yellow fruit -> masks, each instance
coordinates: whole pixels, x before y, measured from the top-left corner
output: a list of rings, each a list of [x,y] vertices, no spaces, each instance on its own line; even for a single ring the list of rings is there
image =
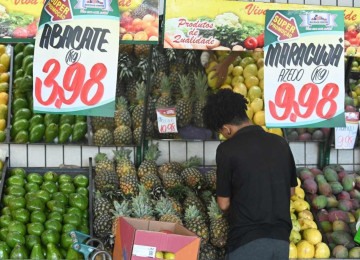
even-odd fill
[[[297,248],[297,257],[300,258],[313,258],[315,254],[315,248],[312,244],[305,240],[301,240],[296,246]]]
[[[239,75],[237,76],[233,76],[231,83],[232,87],[233,86],[240,84],[244,82],[244,77]],[[245,84],[244,86],[246,87]]]
[[[228,139],[225,137],[220,133],[219,134],[219,139],[220,141],[224,141]]]
[[[262,99],[260,98],[254,98],[250,104],[250,107],[253,109],[254,113],[259,112],[257,111],[263,110],[264,106],[264,103]]]
[[[310,228],[317,229],[317,227],[316,223],[312,220],[300,218],[298,220],[301,227],[301,230],[305,230]]]
[[[0,119],[0,131],[4,131],[6,127],[6,120],[4,119]]]
[[[214,71],[210,71],[208,75],[207,76],[207,81],[210,88],[215,89],[216,87],[217,82],[218,78],[216,75],[216,72]]]
[[[303,238],[309,242],[310,243],[314,245],[315,245],[321,242],[322,240],[322,236],[319,230],[312,228],[308,228],[310,229],[305,229],[303,232]]]
[[[264,78],[264,67],[262,67],[258,70],[257,75],[259,79],[259,80],[263,80]]]
[[[321,242],[317,244],[316,243],[315,250],[315,258],[329,258],[330,256],[330,250],[329,248],[325,243]]]
[[[4,92],[0,92],[0,104],[2,104],[7,105],[8,103],[8,93]]]
[[[297,249],[296,245],[292,242],[290,242],[289,255],[289,259],[296,259],[297,257]]]
[[[297,177],[297,187],[300,187],[301,186],[301,182],[300,178]]]
[[[247,89],[245,85],[242,83],[241,83],[237,85],[233,85],[233,92],[243,95],[245,98],[247,94]]]
[[[357,93],[355,91],[351,91],[352,98],[357,98]]]
[[[263,111],[258,111],[254,114],[253,119],[253,121],[256,125],[265,126],[265,112]]]
[[[246,113],[249,119],[252,120],[254,115],[254,113],[251,107],[249,106],[247,106],[247,108]]]
[[[291,213],[291,220],[296,220],[297,218],[297,216],[293,213]]]
[[[175,259],[175,254],[170,252],[165,252],[164,255],[164,259]]]
[[[164,259],[163,256],[164,258],[163,253],[162,251],[157,251],[155,255],[156,258],[159,259]]]
[[[227,74],[229,75],[230,73],[231,75],[234,68],[234,65],[232,64],[230,64],[228,68]]]
[[[6,46],[4,44],[0,44],[0,55],[1,55],[6,52]]]
[[[222,89],[228,89],[232,90],[232,86],[228,84],[224,84],[219,88]]]
[[[349,217],[349,223],[353,223],[356,222],[355,216],[350,212],[347,212],[347,213]]]
[[[264,79],[260,80],[259,85],[259,86],[263,91],[264,89],[264,80],[262,80]]]
[[[242,67],[238,65],[234,67],[232,71],[232,75],[235,77],[235,76],[239,76],[243,74],[243,67]]]
[[[354,89],[354,90],[356,94],[356,96],[359,96],[360,94],[360,86],[356,86]],[[354,96],[353,95],[353,97],[354,97]]]
[[[9,81],[9,73],[8,72],[4,72],[0,74],[0,83],[6,82],[7,84]]]
[[[309,210],[310,209],[310,205],[304,200],[302,199],[300,199],[293,202],[294,203],[294,207],[297,212],[300,212],[307,209]]]
[[[6,73],[7,72],[6,67],[2,64],[0,64],[0,73]]]
[[[258,86],[259,84],[259,79],[255,76],[247,76],[249,77],[245,77],[245,85],[249,88],[251,88],[253,86]]]
[[[298,231],[292,230],[291,231],[289,238],[290,241],[296,244],[301,240],[301,235]]]
[[[10,61],[10,57],[7,53],[3,53],[0,57],[0,64],[1,64],[7,69],[4,71],[8,71],[9,69]]]
[[[257,76],[258,70],[257,65],[255,64],[250,64],[248,65],[244,68],[243,75],[245,78],[252,76]]]
[[[248,98],[249,98],[251,102],[256,98],[261,98],[262,94],[262,91],[260,87],[256,86],[252,86],[248,91]]]
[[[260,126],[262,127],[264,131],[268,132],[270,130],[265,126]]]
[[[304,210],[298,213],[298,218],[305,219],[313,220],[313,213],[312,215],[311,211],[307,210]]]
[[[294,205],[292,200],[290,200],[290,213],[294,213],[295,211]]]
[[[269,132],[277,135],[283,137],[283,133],[281,129],[282,128],[271,128],[270,127]]]
[[[296,196],[297,196],[302,199],[306,198],[305,197],[305,191],[300,187],[295,187],[295,192]]]

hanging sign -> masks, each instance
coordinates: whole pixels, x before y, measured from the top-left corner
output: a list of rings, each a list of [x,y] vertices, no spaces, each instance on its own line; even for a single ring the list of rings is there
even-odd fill
[[[119,12],[117,2],[109,0],[100,1],[96,0],[89,1],[75,0],[48,0],[44,7],[35,43],[33,86],[34,111],[38,113],[52,113],[71,114],[114,117],[117,74],[117,66],[119,29],[118,25],[119,19]]]
[[[359,126],[359,113],[357,112],[347,112],[345,113],[346,121],[346,127],[342,127],[340,128],[336,127],[335,130],[335,149],[353,149],[354,147],[355,142]]]
[[[346,31],[344,44],[346,48],[351,47],[345,51],[347,55],[356,55],[360,56],[360,49],[355,48],[360,46],[360,37],[356,35],[360,34],[360,8],[335,6],[323,6],[292,4],[285,4],[253,2],[218,0],[189,0],[185,1],[173,0],[167,0],[165,10],[164,48],[187,49],[212,50],[231,50],[236,51],[260,49],[263,47],[264,41],[263,33],[265,28],[265,15],[268,10],[311,10],[315,9],[326,10],[341,10],[344,18]]]
[[[343,11],[275,11],[271,10],[266,13],[265,45],[264,82],[265,86],[269,86],[264,89],[265,107],[265,121],[267,127],[277,127],[294,128],[305,127],[309,128],[345,126],[344,105],[344,77],[338,77],[344,74],[344,30],[344,18]]]
[[[162,109],[156,109],[158,126],[159,133],[176,133],[178,132],[177,128],[176,119],[176,112],[175,108],[166,108]]]

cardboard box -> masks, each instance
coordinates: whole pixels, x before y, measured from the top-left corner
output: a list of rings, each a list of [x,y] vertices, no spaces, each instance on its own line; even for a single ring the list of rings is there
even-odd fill
[[[154,256],[156,251],[163,251],[175,253],[175,260],[194,260],[198,259],[198,256],[200,244],[200,238],[182,226],[174,223],[161,222],[157,221],[152,221],[140,219],[121,217],[117,226],[115,244],[113,255],[113,259],[118,260],[135,260],[156,259]],[[170,233],[160,232],[165,230],[172,232]],[[154,257],[150,257],[151,254]]]

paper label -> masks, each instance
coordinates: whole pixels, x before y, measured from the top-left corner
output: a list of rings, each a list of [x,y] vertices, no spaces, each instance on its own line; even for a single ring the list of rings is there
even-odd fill
[[[156,251],[156,247],[146,246],[138,245],[134,245],[132,254],[135,256],[142,257],[148,257],[155,258]]]
[[[345,112],[346,120],[346,127],[335,128],[335,149],[353,149],[354,147],[355,142],[358,130],[359,120],[359,113],[357,112],[347,112],[346,114]]]
[[[176,113],[175,108],[166,108],[162,109],[156,109],[157,114],[157,118],[158,126],[159,133],[176,133],[178,132],[177,128],[176,119]]]

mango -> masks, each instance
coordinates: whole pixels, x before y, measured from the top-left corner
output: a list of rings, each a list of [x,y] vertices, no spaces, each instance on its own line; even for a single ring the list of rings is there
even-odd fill
[[[336,258],[348,258],[349,252],[348,254],[348,250],[345,246],[341,245],[338,245],[334,247],[332,251],[332,255]]]
[[[353,248],[355,245],[355,241],[354,243],[353,238],[351,234],[345,231],[333,231],[331,234],[331,236],[333,240],[336,244],[345,246],[348,249]]]
[[[321,182],[319,183],[318,181],[318,190],[321,195],[323,195],[328,196],[332,194],[332,189],[329,183],[325,182]]]
[[[332,223],[328,221],[323,221],[319,223],[321,228],[325,233],[330,232],[334,231],[333,230],[332,225]]]
[[[310,179],[306,179],[303,183],[303,188],[305,191],[306,192],[311,194],[315,194],[317,191],[317,183],[313,180],[315,179],[308,178]]]
[[[351,249],[350,249],[348,253],[348,257],[351,259],[360,259],[360,247],[355,247]]]
[[[336,208],[338,205],[339,204],[335,196],[334,195],[330,195],[332,196],[327,197],[327,203],[326,208],[332,209],[330,208]]]
[[[328,166],[326,166],[323,170],[325,179],[329,182],[338,181],[338,177],[337,173],[332,167]]]
[[[333,194],[336,194],[334,195],[341,193],[339,192],[343,191],[343,186],[337,181],[332,181],[328,183],[330,184]]]
[[[336,220],[332,223],[332,227],[333,231],[341,231],[350,232],[350,230],[349,225],[344,221],[340,220]]]
[[[327,197],[323,195],[319,195],[317,196],[312,200],[312,204],[313,208],[317,209],[317,210],[325,208],[327,205]]]
[[[343,190],[347,191],[351,191],[355,186],[355,179],[354,175],[349,175],[351,174],[347,175],[343,178],[341,184],[342,182]]]
[[[349,200],[339,200],[338,208],[343,211],[347,211],[346,212],[350,211],[353,207],[353,205],[351,201]]]
[[[334,222],[336,220],[343,220],[344,222],[349,223],[350,220],[348,215],[347,212],[345,212],[341,210],[333,210],[328,213],[328,219],[330,222]]]

